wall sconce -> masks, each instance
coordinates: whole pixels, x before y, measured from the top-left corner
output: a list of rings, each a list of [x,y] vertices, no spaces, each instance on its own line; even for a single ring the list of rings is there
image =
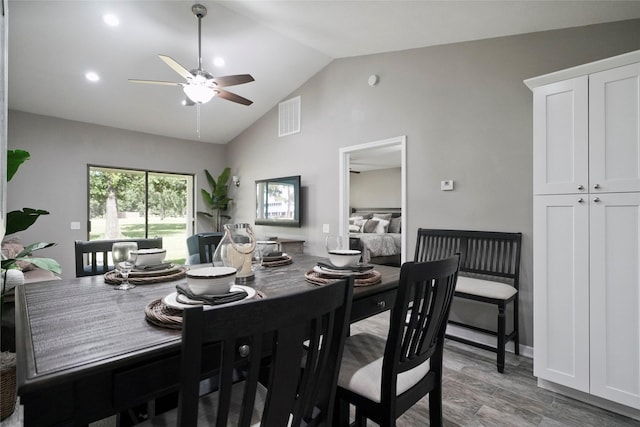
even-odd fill
[[[240,185],[240,180],[238,176],[233,176],[232,179],[233,184],[237,187],[241,186]]]

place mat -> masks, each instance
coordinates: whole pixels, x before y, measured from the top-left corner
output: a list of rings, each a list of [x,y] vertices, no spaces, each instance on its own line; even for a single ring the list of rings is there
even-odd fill
[[[181,330],[182,324],[182,316],[183,310],[176,309],[169,307],[159,298],[149,303],[145,308],[145,317],[146,321],[153,325],[164,328]],[[263,299],[267,297],[262,291],[256,291],[255,299]]]
[[[305,273],[305,279],[309,282],[317,285],[321,285],[333,283],[340,279],[335,276],[336,275],[327,276],[321,273],[312,270]],[[360,276],[354,279],[354,286],[359,287],[364,286],[368,286],[376,284],[381,282],[381,273],[374,269],[369,275],[365,276]]]
[[[287,265],[292,263],[292,257],[288,255],[283,255],[283,256],[271,261],[263,261],[262,265],[265,267],[275,267],[280,266]]]
[[[129,275],[129,283],[136,285],[141,285],[165,282],[179,279],[186,276],[187,267],[181,267],[172,270],[167,274],[161,275]],[[115,269],[104,274],[104,281],[108,284],[119,284],[123,282],[123,279]]]

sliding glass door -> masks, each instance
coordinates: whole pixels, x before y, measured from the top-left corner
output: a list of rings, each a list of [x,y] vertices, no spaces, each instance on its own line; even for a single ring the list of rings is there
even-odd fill
[[[186,175],[170,173],[95,166],[90,165],[88,169],[88,181],[89,195],[88,199],[89,233],[89,240],[131,238],[163,237],[163,245],[167,250],[167,260],[183,264],[187,255],[186,238],[192,234],[193,226],[193,175]]]

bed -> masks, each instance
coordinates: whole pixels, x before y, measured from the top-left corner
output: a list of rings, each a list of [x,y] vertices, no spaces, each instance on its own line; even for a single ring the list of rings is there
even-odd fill
[[[359,208],[352,210],[349,220],[349,243],[351,249],[358,249],[362,251],[362,261],[368,263],[401,266],[401,210],[397,208]]]

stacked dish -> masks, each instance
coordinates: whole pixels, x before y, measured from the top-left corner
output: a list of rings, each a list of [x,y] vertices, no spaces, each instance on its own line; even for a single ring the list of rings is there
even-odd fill
[[[331,262],[318,262],[316,266],[305,274],[305,279],[310,282],[319,285],[331,283],[342,278],[350,276],[354,276],[354,286],[366,286],[376,284],[381,281],[381,274],[375,270],[373,265],[355,265],[337,266]]]
[[[262,259],[262,265],[265,267],[274,267],[291,264],[292,260],[291,256],[285,253],[272,252],[264,255]]]

